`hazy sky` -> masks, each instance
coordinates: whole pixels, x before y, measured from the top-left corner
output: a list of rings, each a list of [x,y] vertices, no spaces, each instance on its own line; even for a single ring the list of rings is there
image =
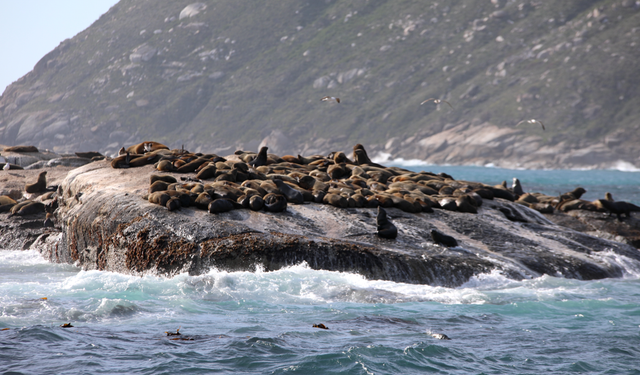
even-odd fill
[[[0,95],[7,86],[32,70],[36,63],[46,54],[55,48],[62,41],[75,35],[88,27],[119,0],[0,0],[0,53],[2,57],[0,61]]]

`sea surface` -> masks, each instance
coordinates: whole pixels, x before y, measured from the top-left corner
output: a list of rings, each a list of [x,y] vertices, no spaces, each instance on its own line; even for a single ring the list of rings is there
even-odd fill
[[[100,271],[84,271],[72,265],[48,263],[35,251],[8,250],[0,250],[0,330],[0,351],[0,374],[204,374],[219,373],[252,374],[557,374],[589,373],[600,374],[640,374],[640,263],[612,254],[605,255],[625,269],[624,278],[584,281],[545,276],[519,281],[511,280],[496,272],[480,275],[458,288],[435,287],[366,279],[356,274],[311,270],[305,263],[273,272],[226,272],[218,269],[201,276],[179,275],[170,279],[152,276],[136,277]],[[473,167],[418,167],[413,168],[449,173],[455,178],[496,184],[518,176],[525,190],[557,194],[581,185],[588,190],[586,199],[597,199],[609,190],[616,199],[640,203],[640,173],[612,171],[521,171]],[[445,334],[450,340],[435,339],[431,334]],[[324,324],[328,329],[313,328],[313,324]]]

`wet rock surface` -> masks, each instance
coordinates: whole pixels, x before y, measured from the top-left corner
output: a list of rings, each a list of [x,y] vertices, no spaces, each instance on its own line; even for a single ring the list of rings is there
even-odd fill
[[[460,286],[473,275],[499,270],[510,277],[518,279],[546,274],[582,279],[593,279],[622,276],[622,270],[613,259],[621,256],[640,261],[640,252],[631,245],[619,242],[623,237],[604,232],[606,225],[599,227],[587,223],[607,222],[619,229],[621,224],[601,213],[588,213],[605,219],[579,218],[559,212],[544,215],[529,208],[503,199],[486,200],[475,214],[436,209],[431,213],[408,213],[395,208],[386,208],[388,217],[398,230],[397,239],[384,239],[376,235],[376,208],[342,208],[315,203],[289,204],[285,212],[275,213],[242,209],[216,214],[190,207],[172,211],[143,199],[148,192],[150,174],[157,173],[151,165],[126,169],[112,169],[108,161],[97,161],[69,171],[58,189],[59,208],[55,213],[55,228],[42,228],[44,217],[11,217],[3,212],[0,233],[5,248],[19,249],[36,248],[51,261],[77,264],[85,269],[96,269],[132,274],[149,273],[170,276],[183,272],[202,274],[214,267],[229,270],[253,270],[260,266],[267,271],[303,262],[316,269],[356,272],[369,278],[448,286]],[[460,246],[448,248],[434,243],[429,232],[433,229],[455,238]],[[178,179],[183,175],[170,173]]]

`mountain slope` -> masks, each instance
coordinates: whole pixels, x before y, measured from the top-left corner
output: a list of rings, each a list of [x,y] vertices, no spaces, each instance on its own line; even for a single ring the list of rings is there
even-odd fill
[[[357,142],[394,156],[441,162],[556,167],[590,165],[603,166],[621,160],[640,166],[639,73],[635,63],[640,57],[640,12],[636,3],[628,0],[569,0],[554,2],[496,0],[479,2],[468,0],[440,2],[409,0],[304,1],[284,0],[268,2],[234,1],[122,0],[91,26],[44,57],[29,74],[8,87],[0,99],[0,144],[33,144],[59,151],[92,149],[112,153],[123,145],[153,138],[174,147],[224,152],[238,147],[256,149],[263,139],[275,153],[307,153],[349,148]],[[531,117],[545,123],[546,132],[536,124],[514,125]],[[319,101],[325,94],[341,97],[341,104]],[[431,103],[419,104],[427,98],[442,98],[453,105]]]

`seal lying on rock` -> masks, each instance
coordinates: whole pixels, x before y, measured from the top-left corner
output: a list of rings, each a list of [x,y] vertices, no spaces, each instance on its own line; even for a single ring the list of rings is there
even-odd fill
[[[435,243],[443,245],[447,247],[454,247],[458,246],[458,243],[456,239],[450,236],[444,234],[435,230],[431,230],[430,234],[432,238]]]
[[[284,196],[279,194],[270,193],[264,196],[264,210],[270,212],[281,212],[286,211],[287,207],[287,201]]]
[[[20,145],[18,146],[14,146],[6,147],[2,150],[5,152],[9,152],[28,153],[36,153],[40,151],[34,146],[28,146]]]
[[[288,203],[300,204],[304,203],[304,199],[302,193],[288,185],[281,180],[277,179],[272,180],[287,199]]]
[[[386,210],[379,206],[378,209],[376,221],[377,225],[377,233],[380,237],[388,239],[395,239],[398,233],[397,229],[394,224],[390,222],[387,216]]]
[[[28,201],[24,201],[27,203],[23,205],[16,205],[12,208],[11,213],[8,217],[12,217],[16,215],[19,216],[24,216],[36,214],[45,212],[45,206],[42,202]]]

